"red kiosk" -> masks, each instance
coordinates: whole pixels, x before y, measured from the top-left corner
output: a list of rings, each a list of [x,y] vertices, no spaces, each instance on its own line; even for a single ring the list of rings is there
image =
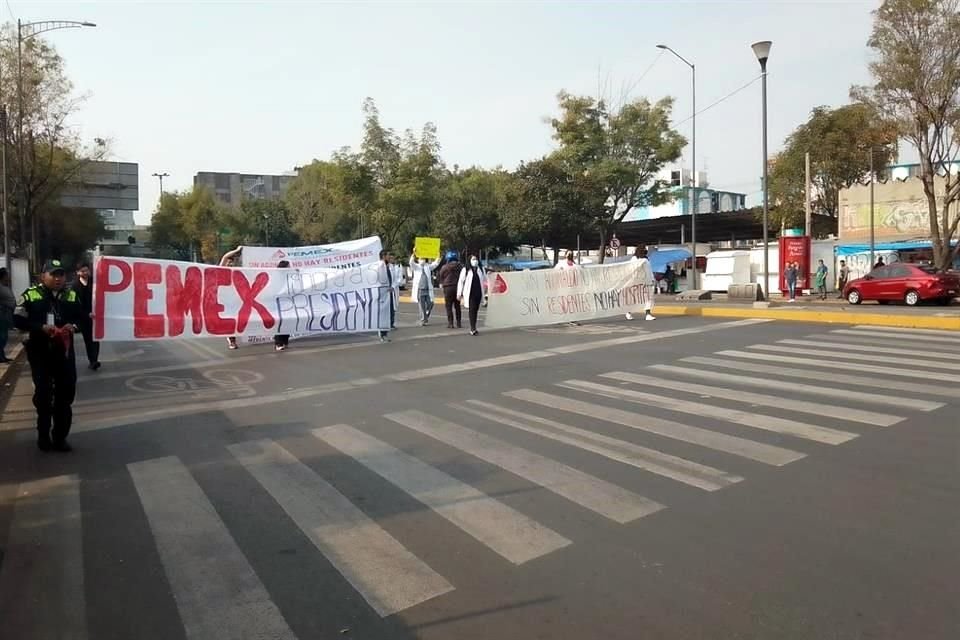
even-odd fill
[[[786,264],[794,262],[800,263],[797,284],[797,291],[807,290],[811,288],[810,276],[811,272],[811,238],[807,236],[780,236],[779,241],[779,287],[782,295],[786,296],[788,291],[785,279]]]

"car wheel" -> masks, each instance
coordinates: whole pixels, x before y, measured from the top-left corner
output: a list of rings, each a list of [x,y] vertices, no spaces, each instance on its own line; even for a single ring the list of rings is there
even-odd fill
[[[918,292],[914,290],[908,290],[904,297],[904,302],[909,306],[916,306],[921,300],[920,296]]]
[[[857,305],[862,302],[862,298],[860,292],[856,289],[851,289],[847,294],[847,299],[850,304]]]

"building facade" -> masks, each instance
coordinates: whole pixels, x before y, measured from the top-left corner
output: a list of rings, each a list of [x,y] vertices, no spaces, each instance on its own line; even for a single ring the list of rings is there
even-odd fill
[[[625,217],[624,222],[640,221],[675,216],[689,215],[691,211],[691,190],[693,193],[697,215],[725,212],[738,211],[746,209],[746,194],[710,189],[706,172],[698,171],[695,179],[692,171],[679,167],[672,167],[663,169],[657,178],[670,182],[674,198],[671,202],[653,207],[637,207]]]
[[[210,190],[218,201],[228,206],[237,207],[246,199],[261,199],[276,200],[280,199],[295,176],[293,173],[285,175],[261,175],[219,172],[198,172],[194,178],[194,186],[203,186]]]

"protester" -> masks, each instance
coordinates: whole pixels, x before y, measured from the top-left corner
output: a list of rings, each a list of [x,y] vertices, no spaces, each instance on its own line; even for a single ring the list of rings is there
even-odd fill
[[[845,260],[841,260],[839,264],[838,289],[839,293],[838,297],[842,299],[844,290],[846,285],[849,280],[849,268],[846,264]]]
[[[389,322],[388,327],[394,327],[396,311],[393,304],[393,286],[394,274],[392,266],[390,263],[390,256],[389,252],[385,250],[381,250],[379,254],[379,260],[377,268],[379,287],[379,293],[381,297],[385,295],[389,296]],[[378,333],[381,343],[385,343],[390,341],[389,334],[389,329],[383,329],[381,328]],[[382,307],[378,307],[378,312],[379,326],[383,327],[383,319],[379,312],[382,312]]]
[[[665,283],[666,291],[668,293],[675,293],[676,273],[669,264],[667,265],[665,271],[663,275],[662,282]]]
[[[873,267],[873,269],[878,269],[885,266],[885,262],[882,256],[880,257],[879,257],[877,261]]]
[[[237,247],[237,248],[226,253],[220,258],[219,266],[224,267],[233,267],[237,266],[237,256],[242,252],[242,247]],[[235,350],[238,348],[237,340],[235,336],[227,337],[228,349]]]
[[[91,278],[91,268],[89,264],[85,263],[78,266],[76,273],[76,279],[71,288],[76,292],[82,308],[82,315],[78,324],[84,342],[89,369],[95,371],[99,369],[101,365],[99,359],[100,344],[93,337],[93,288]]]
[[[5,268],[0,268],[0,363],[5,363],[10,362],[6,356],[5,351],[9,336],[9,332],[13,329],[14,325],[13,315],[16,307],[16,299],[11,288],[11,280],[9,271]]]
[[[827,300],[826,280],[828,273],[828,269],[822,259],[818,261],[818,266],[815,275],[815,284],[817,292],[820,293],[820,300]]]
[[[31,369],[34,388],[33,403],[37,410],[38,448],[45,452],[51,450],[67,452],[72,450],[66,439],[70,431],[72,419],[72,405],[76,391],[76,366],[73,338],[83,314],[77,293],[73,290],[64,291],[65,271],[59,260],[48,260],[43,267],[40,283],[26,290],[19,299],[14,316],[15,325],[19,330],[29,333],[25,348]]]
[[[559,261],[557,265],[554,268],[557,270],[564,270],[581,268],[579,264],[575,261],[574,257],[574,253],[571,251],[566,252],[564,260]]]
[[[445,306],[448,324],[446,328],[453,329],[456,321],[456,328],[462,328],[462,315],[461,304],[458,299],[457,292],[460,275],[463,265],[459,262],[457,252],[451,251],[446,254],[447,263],[440,270],[439,274],[440,284],[443,290]]]
[[[278,334],[274,336],[275,351],[280,352],[284,351],[288,348],[290,335],[286,334]],[[289,268],[290,264],[288,260],[280,260],[277,265],[277,269],[284,269]]]
[[[795,302],[796,290],[799,272],[798,263],[792,262],[787,264],[784,274],[785,282],[787,286],[789,297],[788,302],[792,303]]]
[[[418,258],[415,249],[410,258],[410,266],[413,274],[412,279],[412,296],[416,301],[418,305],[419,322],[421,326],[427,326],[434,306],[433,270],[438,266],[439,260],[431,262],[424,258]]]
[[[470,335],[474,336],[478,335],[477,326],[477,321],[479,309],[483,302],[483,284],[486,279],[485,273],[479,262],[477,256],[470,256],[469,266],[461,270],[457,288],[457,298],[460,303],[467,307],[470,327]]]
[[[399,311],[399,297],[400,287],[404,284],[406,279],[403,273],[403,269],[401,265],[397,264],[395,256],[389,253],[389,266],[391,270],[392,279],[391,302],[392,306],[391,325],[391,330],[396,330],[395,320]]]
[[[651,265],[648,259],[648,252],[646,248],[639,246],[635,249],[634,255],[631,259],[631,263],[635,263],[640,281],[641,293],[645,315],[645,320],[651,321],[656,319],[652,313],[653,304],[655,279]],[[626,320],[633,320],[633,316],[629,311],[625,314]]]

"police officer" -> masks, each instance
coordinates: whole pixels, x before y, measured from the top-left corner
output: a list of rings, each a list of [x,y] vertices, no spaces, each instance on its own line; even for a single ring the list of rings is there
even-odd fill
[[[72,447],[65,441],[71,428],[73,400],[75,396],[77,375],[73,340],[78,324],[82,319],[82,308],[77,292],[65,289],[65,270],[59,260],[48,260],[43,267],[40,283],[26,290],[19,300],[14,316],[15,325],[19,330],[30,333],[26,343],[26,351],[32,374],[34,389],[33,401],[37,411],[38,448],[43,451],[70,451]]]

